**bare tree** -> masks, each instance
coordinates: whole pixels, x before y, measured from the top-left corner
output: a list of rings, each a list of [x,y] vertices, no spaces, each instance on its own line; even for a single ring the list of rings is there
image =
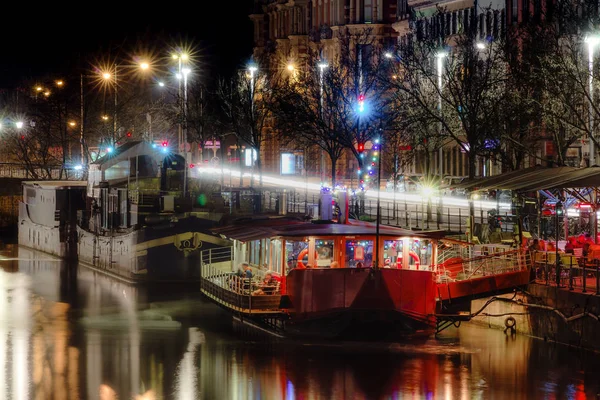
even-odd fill
[[[427,128],[438,125],[438,137],[435,148],[447,141],[454,141],[468,156],[469,177],[474,177],[477,156],[487,157],[500,148],[500,138],[504,130],[502,120],[508,75],[504,47],[501,41],[478,44],[474,33],[466,33],[453,37],[454,45],[452,51],[448,51],[447,39],[443,40],[441,46],[439,40],[426,40],[415,42],[409,51],[405,51],[394,66],[393,74],[398,78],[391,81],[391,87],[401,95],[399,102],[409,99],[408,106],[418,108],[416,115],[423,119],[420,125]],[[429,132],[424,132],[425,137],[430,138]]]
[[[268,138],[266,130],[268,120],[271,115],[273,96],[270,84],[270,76],[255,71],[252,76],[244,72],[240,72],[229,81],[221,80],[217,88],[217,94],[226,122],[241,141],[247,145],[256,158],[254,164],[259,172],[260,180],[259,184],[262,185],[261,148]]]

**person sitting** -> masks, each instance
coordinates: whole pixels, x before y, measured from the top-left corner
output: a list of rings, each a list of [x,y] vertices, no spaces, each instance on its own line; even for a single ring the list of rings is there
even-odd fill
[[[570,241],[568,241],[565,246],[564,248],[564,252],[567,254],[574,254],[574,246],[572,242]]]
[[[252,295],[269,295],[274,293],[277,287],[277,280],[274,279],[272,271],[267,271],[264,278],[259,285],[258,289],[252,292]]]

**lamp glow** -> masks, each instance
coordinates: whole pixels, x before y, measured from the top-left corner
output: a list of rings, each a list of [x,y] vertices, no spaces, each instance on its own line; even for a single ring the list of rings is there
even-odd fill
[[[17,123],[16,121],[16,125],[15,123],[17,129],[22,129],[24,124],[22,121],[18,121]]]
[[[106,72],[102,74],[102,77],[106,80],[110,79],[111,78],[111,74],[107,72]]]
[[[145,62],[144,62],[140,64],[140,68],[143,70],[145,70],[149,69],[149,64]]]
[[[477,42],[476,44],[476,48],[482,50],[486,48],[486,45],[482,42]]]
[[[160,81],[159,83],[158,81],[158,85],[161,87],[164,87],[165,86],[164,82]]]

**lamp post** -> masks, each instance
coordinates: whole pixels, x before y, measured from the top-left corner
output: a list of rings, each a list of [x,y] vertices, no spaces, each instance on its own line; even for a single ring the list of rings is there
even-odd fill
[[[184,106],[182,99],[182,84],[184,63],[185,63],[189,60],[189,56],[185,53],[180,52],[172,55],[172,59],[177,60],[178,66],[176,75],[178,80],[178,97],[180,104],[180,111],[183,115],[185,113]],[[183,134],[181,121],[178,125],[178,147],[181,153],[183,138]]]
[[[380,212],[380,193],[381,189],[380,184],[382,159],[383,155],[382,148],[381,149],[382,142],[381,138],[375,142],[378,142],[379,152],[378,164],[377,183],[377,201],[376,224],[376,243],[375,250],[376,248],[375,260],[375,264],[373,268],[379,268],[379,256],[380,252],[379,248],[380,238],[379,234],[380,230],[380,221],[381,217]]]
[[[117,119],[118,97],[118,67],[116,63],[114,66],[114,73],[106,72],[103,73],[103,78],[108,81],[112,78],[113,80],[115,96],[114,97],[113,127],[112,140],[111,146],[115,146],[116,142],[117,130]]]
[[[319,71],[320,99],[319,97],[320,111],[320,118],[323,119],[324,99],[324,71],[328,66],[328,64],[324,62],[320,62],[318,65]],[[321,149],[321,182],[324,182],[325,178],[325,170],[324,166],[325,160],[325,153],[323,149]],[[334,177],[332,177],[333,182]]]
[[[436,54],[437,64],[437,75],[438,97],[438,109],[440,121],[439,122],[439,126],[440,146],[438,152],[438,170],[440,178],[440,185],[443,178],[443,147],[441,143],[442,131],[443,127],[442,122],[442,86],[443,82],[442,78],[443,66],[443,61],[447,54],[446,52],[439,52]]]
[[[185,67],[180,71],[182,71],[184,83],[184,97],[183,114],[184,118],[183,137],[183,150],[185,162],[184,174],[183,191],[184,197],[186,196],[187,182],[187,172],[190,161],[188,155],[187,144],[187,117],[188,111],[187,92],[188,94],[187,88],[188,76],[191,71],[189,67]]]
[[[594,77],[593,73],[594,61],[594,49],[600,42],[600,36],[588,36],[585,40],[588,46],[588,78],[589,98],[588,107],[589,134],[590,138],[589,143],[589,167],[595,165],[595,147],[593,131],[593,100],[594,96],[593,91],[593,81]]]
[[[255,80],[255,75],[258,69],[256,65],[252,64],[248,66],[248,70],[250,74],[250,89],[251,121],[251,126],[250,126],[252,133],[252,137],[254,137],[254,102]],[[250,151],[250,161],[252,166],[250,182],[251,187],[254,179],[254,151],[255,153],[254,147],[251,147],[245,151]]]

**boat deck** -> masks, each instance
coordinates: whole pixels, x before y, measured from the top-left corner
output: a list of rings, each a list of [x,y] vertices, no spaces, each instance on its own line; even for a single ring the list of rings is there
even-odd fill
[[[227,279],[230,275],[221,273],[202,280],[201,292],[214,301],[229,309],[245,314],[259,315],[264,315],[285,314],[280,310],[280,305],[282,296],[277,294],[269,295],[253,295],[246,293],[240,293],[228,287]]]

